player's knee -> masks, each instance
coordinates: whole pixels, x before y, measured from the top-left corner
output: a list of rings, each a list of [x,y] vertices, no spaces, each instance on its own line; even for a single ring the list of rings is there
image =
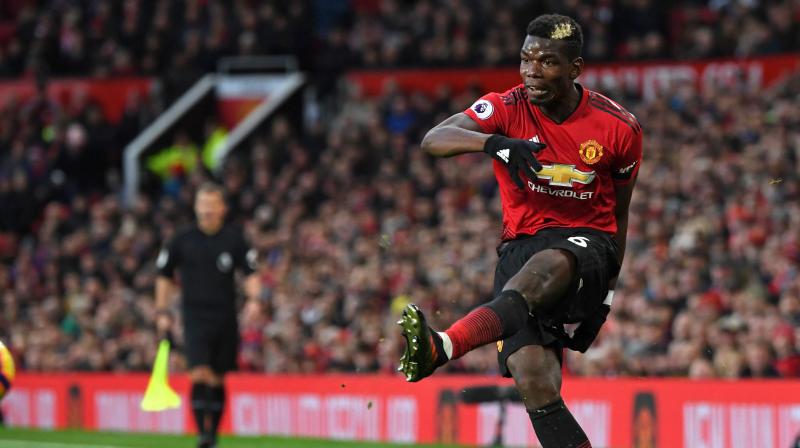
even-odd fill
[[[524,296],[531,310],[550,307],[567,291],[576,268],[575,256],[567,251],[558,249],[548,249],[534,255],[504,286],[504,290],[513,289]]]
[[[193,383],[202,383],[206,384],[213,385],[215,376],[213,372],[209,367],[205,366],[199,366],[194,368],[190,372],[190,378]]]
[[[518,389],[528,410],[535,410],[547,404],[555,401],[560,397],[561,381],[561,366],[555,351],[539,346],[527,346],[520,349],[509,357],[507,364]]]
[[[219,386],[223,384],[223,377],[220,375],[212,372],[212,374],[210,378],[209,385],[214,386],[214,387]]]
[[[527,410],[531,411],[535,410],[560,399],[560,387],[552,381],[548,375],[531,373],[524,375],[515,380],[519,392],[522,397]]]

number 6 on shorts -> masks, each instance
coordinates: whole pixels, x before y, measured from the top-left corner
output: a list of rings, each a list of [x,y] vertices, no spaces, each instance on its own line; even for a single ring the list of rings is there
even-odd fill
[[[581,247],[586,248],[589,241],[589,238],[581,236],[572,236],[574,237],[569,237],[568,240],[569,241]]]

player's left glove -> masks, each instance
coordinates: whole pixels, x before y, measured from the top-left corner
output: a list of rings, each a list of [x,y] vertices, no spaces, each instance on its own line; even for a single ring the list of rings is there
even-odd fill
[[[538,179],[536,172],[542,170],[542,165],[533,155],[547,146],[541,143],[520,139],[509,138],[498,134],[493,134],[486,141],[484,145],[483,151],[499,162],[503,163],[506,167],[513,182],[521,189],[525,189],[525,184],[519,176],[520,171],[524,172],[529,179],[534,182]]]
[[[610,311],[610,305],[605,304],[601,304],[599,310],[586,319],[581,322],[568,342],[568,347],[573,350],[583,353],[587,351],[599,333],[602,326],[605,322]]]

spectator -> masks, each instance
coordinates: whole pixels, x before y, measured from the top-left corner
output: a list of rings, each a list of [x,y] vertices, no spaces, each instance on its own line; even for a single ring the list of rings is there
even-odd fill
[[[165,193],[172,196],[177,196],[183,183],[185,178],[193,173],[198,166],[200,154],[198,148],[191,140],[185,131],[180,131],[176,135],[172,146],[168,147],[157,153],[148,157],[147,162],[147,168],[161,179]]]
[[[764,378],[770,378],[779,377],[780,375],[776,368],[773,366],[774,358],[768,344],[763,341],[756,341],[748,344],[745,348],[745,353],[746,365],[742,370],[741,377]]]

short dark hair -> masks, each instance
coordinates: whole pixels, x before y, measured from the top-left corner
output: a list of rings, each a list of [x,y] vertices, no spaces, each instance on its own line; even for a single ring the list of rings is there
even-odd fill
[[[223,187],[218,184],[211,181],[205,181],[201,183],[197,190],[197,196],[201,193],[214,193],[219,194],[223,201],[226,199],[225,191]]]
[[[570,17],[558,14],[545,14],[537,17],[530,22],[527,27],[527,35],[547,39],[559,40],[565,43],[566,55],[572,59],[580,57],[583,44],[583,35],[581,26],[575,20]]]

